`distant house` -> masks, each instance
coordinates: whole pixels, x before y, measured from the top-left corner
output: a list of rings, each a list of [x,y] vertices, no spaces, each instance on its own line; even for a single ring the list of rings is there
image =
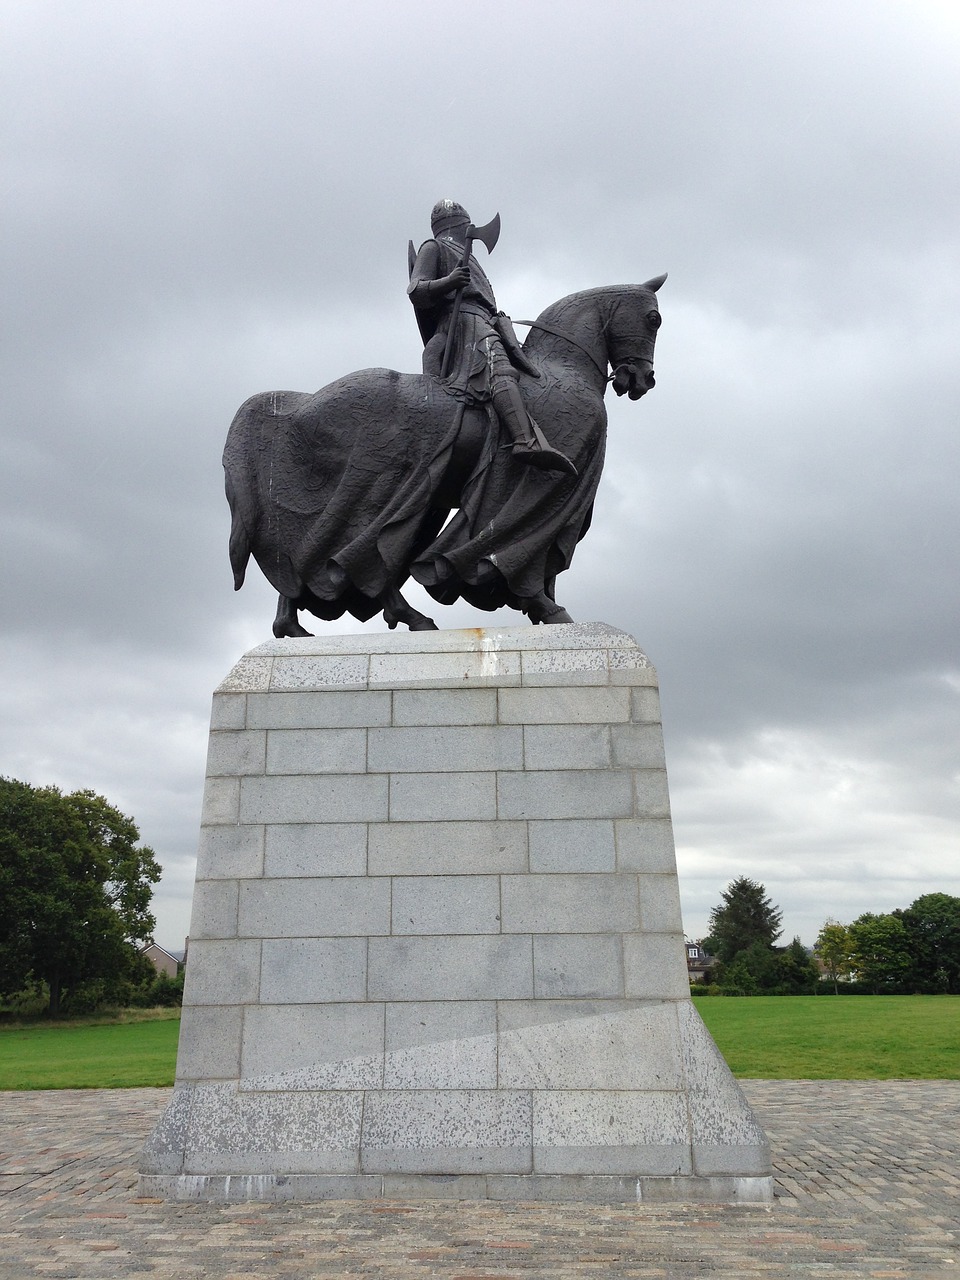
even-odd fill
[[[184,966],[186,951],[169,951],[152,941],[140,952],[152,962],[157,972],[171,978],[175,978]]]
[[[707,954],[699,942],[685,942],[688,974],[690,982],[705,982],[708,978],[710,969],[716,964],[716,958]]]

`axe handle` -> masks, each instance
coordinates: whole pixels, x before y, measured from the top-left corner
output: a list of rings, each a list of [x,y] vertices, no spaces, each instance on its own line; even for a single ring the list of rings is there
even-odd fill
[[[454,337],[457,327],[465,285],[457,291],[448,329],[440,376],[442,380],[448,373],[453,347]],[[463,268],[469,266],[469,260],[471,255],[473,238],[468,233],[464,250],[459,266]]]

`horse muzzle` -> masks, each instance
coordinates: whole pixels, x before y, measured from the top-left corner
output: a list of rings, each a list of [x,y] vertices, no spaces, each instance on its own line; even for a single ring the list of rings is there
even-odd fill
[[[612,382],[614,390],[618,396],[627,394],[632,401],[640,398],[656,385],[652,363],[645,361],[635,363],[622,363],[615,369]]]

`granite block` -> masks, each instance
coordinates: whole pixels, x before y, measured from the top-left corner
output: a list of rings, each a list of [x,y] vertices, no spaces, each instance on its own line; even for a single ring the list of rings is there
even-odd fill
[[[181,1177],[160,1175],[141,1175],[138,1184],[139,1196],[191,1203],[281,1203],[293,1201],[315,1203],[333,1200],[359,1200],[380,1198],[385,1195],[383,1177],[379,1175],[343,1174],[272,1174],[185,1175]]]
[[[608,819],[530,821],[529,826],[529,852],[530,870],[536,872],[607,872],[615,870],[614,822]]]
[[[611,726],[612,761],[615,767],[625,767],[641,769],[665,769],[665,759],[662,732],[660,723],[633,723],[625,725]]]
[[[661,769],[651,769],[649,770],[638,770],[634,772],[635,800],[634,814],[638,817],[665,817],[669,815],[670,809],[666,772]]]
[[[536,998],[549,999],[580,997],[623,997],[624,982],[621,940],[617,934],[553,934],[533,937],[534,993]]]
[[[245,823],[373,822],[386,820],[388,815],[388,793],[387,780],[385,776],[331,775],[309,776],[277,775],[243,779],[239,810],[239,821]]]
[[[409,822],[389,824],[370,824],[368,870],[371,875],[388,875],[482,874],[522,872],[527,869],[527,847],[526,824],[522,822],[465,822]]]
[[[634,811],[633,776],[627,771],[604,771],[557,770],[519,773],[502,773],[497,776],[497,816],[503,819],[614,818],[630,816]]]
[[[563,934],[609,933],[633,930],[639,927],[639,910],[636,877],[631,875],[578,873],[556,873],[542,875],[504,876],[501,883],[502,927],[504,933],[542,933]]]
[[[202,938],[229,938],[237,936],[238,890],[238,880],[196,880],[194,892],[189,935],[192,942]]]
[[[268,654],[260,654],[255,650],[243,656],[215,690],[215,694],[238,692],[243,693],[268,689],[273,665],[273,657]]]
[[[545,1173],[664,1175],[692,1174],[692,1166],[684,1094],[672,1091],[601,1091],[593,1090],[537,1091],[533,1096],[534,1172]]]
[[[623,937],[625,989],[626,996],[644,999],[674,999],[689,998],[689,980],[686,966],[683,933],[645,934],[629,934]]]
[[[192,1080],[227,1079],[236,1080],[239,1076],[243,1008],[239,1006],[193,1006],[182,1008],[176,1070],[178,1083]]]
[[[267,734],[259,729],[239,731],[213,731],[209,734],[207,761],[207,777],[234,775],[263,774]]]
[[[501,724],[514,723],[526,725],[549,724],[606,724],[624,722],[630,720],[631,692],[628,688],[596,687],[528,688],[502,688],[499,692],[499,717]]]
[[[317,878],[244,882],[241,888],[239,910],[239,932],[246,937],[335,937],[380,935],[390,933],[390,881],[380,877],[319,877]]]
[[[637,818],[617,821],[614,825],[617,856],[617,869],[621,871],[635,870],[643,872],[676,874],[676,863],[672,823],[669,817],[656,818]]]
[[[220,1005],[249,1004],[257,1001],[259,995],[260,941],[256,939],[228,940],[213,940],[199,939],[191,942],[189,960],[185,970],[184,1005]]]
[[[266,773],[271,774],[346,774],[363,773],[366,769],[366,730],[362,729],[271,729],[267,735],[266,758]]]
[[[499,652],[492,647],[483,651],[375,654],[370,657],[369,683],[371,688],[434,687],[459,687],[463,685],[496,686],[520,682],[520,658],[517,652]]]
[[[523,768],[523,750],[522,729],[518,726],[475,725],[469,726],[437,727],[433,726],[375,729],[369,730],[368,767],[371,772],[410,773],[440,772],[445,773]]]
[[[223,1083],[194,1086],[185,1163],[193,1174],[274,1174],[280,1164],[285,1173],[351,1173],[357,1170],[363,1095],[360,1091],[330,1090],[323,1092],[245,1093]]]
[[[455,1174],[477,1172],[525,1172],[530,1170],[531,1101],[529,1093],[500,1090],[400,1090],[367,1093],[364,1105],[361,1166],[365,1172],[422,1172]]]
[[[386,1049],[384,1061],[384,1088],[389,1089],[494,1089],[497,1085],[497,1066],[496,1006],[493,1002],[468,1002],[445,1001],[392,1004],[386,1005]]]
[[[246,695],[242,693],[214,693],[212,700],[210,730],[243,730],[246,726]]]
[[[420,726],[495,725],[497,721],[497,691],[491,688],[471,689],[424,690],[398,689],[393,695],[393,725],[398,726]],[[370,694],[369,696],[390,696]]]
[[[611,738],[609,725],[528,725],[523,728],[524,751],[523,756],[524,767],[528,770],[579,769],[588,770],[607,770],[611,764]]]
[[[758,1124],[740,1087],[707,1031],[693,1002],[685,1001],[677,1005],[683,1067],[687,1086],[695,1171],[702,1176],[733,1174],[763,1176],[772,1173],[771,1155],[766,1136]]]
[[[240,777],[207,777],[205,782],[203,797],[201,819],[202,826],[235,824],[239,821]]]
[[[521,656],[522,684],[529,687],[583,685],[601,685],[607,683],[607,650],[601,648],[572,650],[526,650]]]
[[[490,935],[416,938],[370,938],[368,958],[368,999],[392,1001],[479,1000],[528,998],[533,995],[532,947],[530,937]]]
[[[497,817],[497,774],[490,772],[464,772],[453,774],[427,773],[409,773],[378,776],[370,781],[384,781],[389,775],[389,817],[391,822],[422,821],[490,820]]]
[[[211,879],[230,879],[258,877],[263,873],[264,828],[260,826],[242,826],[232,825],[201,827],[196,874],[198,880]]]
[[[291,1092],[380,1088],[382,1081],[384,1038],[383,1006],[375,1003],[348,1003],[340,1004],[262,1005],[246,1010],[243,1033],[241,1089],[249,1091]]]
[[[658,687],[654,686],[633,687],[630,693],[630,720],[642,723],[648,722],[661,723],[661,711]]]
[[[367,826],[361,823],[309,823],[305,824],[273,825],[266,828],[264,871],[266,877],[304,877],[359,876],[365,874],[367,854]]]
[[[273,667],[269,688],[270,692],[319,690],[327,688],[347,688],[361,690],[366,687],[370,660],[365,653],[302,656],[298,653],[295,657],[279,654],[274,658]]]
[[[249,694],[247,701],[247,724],[249,728],[263,728],[275,730],[321,728],[342,729],[389,725],[391,721],[391,695],[389,691],[355,691],[349,692],[318,692],[308,691]]]
[[[500,878],[493,875],[460,875],[453,876],[394,877],[392,896],[392,933],[396,935],[416,934],[421,935],[487,934],[500,932]]]
[[[382,1183],[382,1196],[389,1200],[430,1200],[437,1199],[460,1200],[483,1200],[486,1196],[486,1176],[482,1174],[417,1174],[396,1173],[370,1176],[379,1176]]]
[[[564,1001],[538,1000],[503,1002],[498,1006],[498,1083],[500,1087],[539,1090],[658,1091],[683,1089],[684,1083],[675,1007],[671,1002],[641,1003],[611,1000]]]
[[[682,933],[681,908],[677,876],[669,873],[643,874],[638,876],[641,930],[652,934],[663,933]]]
[[[260,1000],[265,1004],[317,1004],[335,1002],[365,1001],[366,995],[366,937],[319,938],[265,938],[262,945]]]

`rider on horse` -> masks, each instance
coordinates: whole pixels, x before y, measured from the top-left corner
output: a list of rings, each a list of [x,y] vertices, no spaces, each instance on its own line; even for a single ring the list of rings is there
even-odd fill
[[[443,384],[455,397],[473,405],[491,402],[517,461],[542,469],[577,475],[576,466],[562,453],[552,447],[525,408],[519,386],[517,369],[539,379],[539,371],[525,358],[508,316],[498,311],[491,285],[476,258],[471,255],[468,266],[462,266],[470,218],[464,207],[450,200],[441,200],[432,210],[431,225],[435,238],[423,243],[413,263],[408,293],[414,306],[425,345],[422,370],[429,375],[443,377],[442,362],[457,295],[461,293],[452,364]]]

